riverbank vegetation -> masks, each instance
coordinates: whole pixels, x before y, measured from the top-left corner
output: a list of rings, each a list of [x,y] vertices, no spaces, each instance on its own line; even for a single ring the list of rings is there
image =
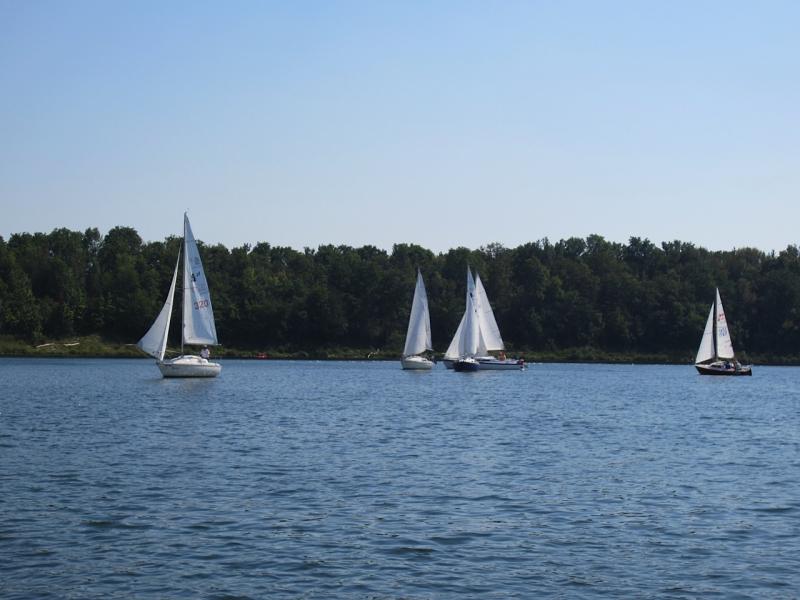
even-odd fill
[[[444,352],[463,313],[467,263],[480,272],[508,348],[532,360],[636,362],[691,362],[704,327],[715,288],[719,286],[737,350],[747,358],[780,364],[800,361],[800,253],[795,245],[775,254],[749,248],[713,252],[679,240],[658,245],[635,237],[621,245],[595,235],[552,242],[546,239],[509,249],[496,244],[474,250],[461,247],[437,254],[413,244],[398,244],[389,252],[374,247],[324,246],[299,250],[262,243],[229,249],[222,245],[200,245],[222,344],[215,355],[291,358],[396,358],[402,348],[417,267],[422,270],[429,296],[434,344],[438,352]],[[116,227],[103,236],[94,228],[79,232],[59,228],[49,233],[22,233],[0,240],[0,353],[7,355],[138,356],[134,343],[147,329],[164,302],[181,239],[146,242],[130,227]],[[179,345],[176,326],[171,346]]]

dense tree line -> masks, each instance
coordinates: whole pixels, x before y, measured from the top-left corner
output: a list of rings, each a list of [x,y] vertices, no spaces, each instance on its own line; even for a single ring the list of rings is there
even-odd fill
[[[506,342],[512,348],[546,351],[587,346],[610,352],[660,353],[675,356],[692,356],[703,329],[715,287],[720,287],[736,348],[760,356],[796,356],[800,347],[800,254],[794,245],[777,254],[746,248],[719,252],[676,241],[656,245],[646,239],[631,238],[627,244],[612,243],[595,234],[585,239],[572,238],[553,243],[545,239],[510,249],[496,244],[475,250],[460,247],[438,255],[417,245],[396,244],[390,253],[374,247],[322,246],[301,251],[262,243],[229,249],[221,245],[200,245],[211,290],[219,336],[225,345],[242,348],[303,348],[338,347],[402,349],[417,267],[422,269],[429,296],[434,345],[444,351],[463,313],[466,265],[480,272]],[[115,340],[135,341],[146,331],[165,299],[181,239],[145,243],[132,227],[116,227],[103,236],[94,227],[82,233],[59,228],[48,234],[14,234],[6,241],[0,237],[0,333],[35,340],[96,333]]]

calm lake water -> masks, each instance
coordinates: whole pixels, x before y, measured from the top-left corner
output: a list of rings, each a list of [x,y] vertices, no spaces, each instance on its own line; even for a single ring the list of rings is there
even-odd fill
[[[344,362],[225,361],[221,377],[214,380],[163,380],[151,360],[86,360],[0,359],[0,598],[436,598],[797,598],[800,593],[800,368],[755,367],[753,378],[703,378],[690,366],[532,365],[527,371],[460,374],[439,367],[428,373],[402,372],[398,363]]]

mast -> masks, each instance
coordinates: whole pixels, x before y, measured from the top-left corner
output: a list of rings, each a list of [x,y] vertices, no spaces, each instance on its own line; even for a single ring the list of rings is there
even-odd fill
[[[183,305],[185,302],[185,294],[186,288],[185,283],[182,285],[181,306],[181,355],[185,354],[184,353],[184,330],[185,326]],[[186,244],[186,212],[184,215],[184,229],[183,236],[184,272],[185,274],[186,267],[185,263],[187,254],[185,246]],[[184,278],[185,281],[185,275]]]
[[[717,338],[718,316],[718,304],[717,306],[718,289],[715,289],[715,294],[713,308],[713,323],[712,336],[714,352],[714,361],[718,360],[718,347]]]

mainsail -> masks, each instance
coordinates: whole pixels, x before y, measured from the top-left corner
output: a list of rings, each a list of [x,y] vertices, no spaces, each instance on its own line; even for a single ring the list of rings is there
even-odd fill
[[[209,289],[198,250],[187,215],[185,213],[184,218],[184,273],[183,280],[184,284],[183,305],[183,343],[187,344],[208,345],[214,345],[218,344]]]
[[[504,350],[504,344],[490,304],[485,290],[479,275],[476,271],[475,280],[476,305],[481,333],[485,344],[486,350],[491,351],[495,351]]]
[[[163,360],[166,349],[169,328],[176,285],[178,269],[180,262],[180,251],[179,253],[170,288],[165,302],[158,316],[145,335],[141,338],[137,344],[138,347],[160,361]]]
[[[423,279],[420,271],[418,270],[417,282],[413,299],[403,356],[409,356],[421,353],[427,350],[433,350],[431,333],[430,320],[427,297]]]
[[[485,349],[482,339],[480,330],[479,317],[475,300],[475,292],[474,283],[471,273],[468,269],[468,285],[466,301],[466,307],[463,319],[463,326],[460,338],[458,342],[458,358],[475,357],[480,351]]]
[[[716,353],[719,358],[724,359],[734,359],[734,352],[732,342],[718,289],[716,291],[716,303],[717,311],[716,318]]]
[[[468,307],[464,313],[453,338],[445,353],[444,358],[450,360],[457,360],[460,355],[460,351],[462,344],[462,337],[464,334],[464,327],[467,316]],[[465,298],[465,306],[469,306],[471,294],[474,287],[474,282],[471,271],[468,266],[467,273],[467,286]]]

